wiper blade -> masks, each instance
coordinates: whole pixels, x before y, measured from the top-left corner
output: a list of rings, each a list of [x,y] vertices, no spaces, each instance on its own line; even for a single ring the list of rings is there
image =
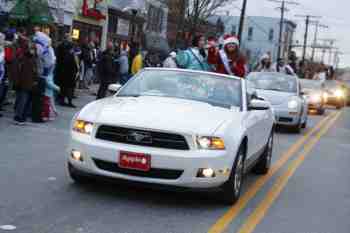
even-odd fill
[[[136,97],[134,98],[139,97],[142,95],[138,95],[136,94],[134,95],[118,95],[115,97]]]
[[[270,88],[272,89],[267,89],[270,90],[274,91],[287,92],[281,89],[275,88]]]

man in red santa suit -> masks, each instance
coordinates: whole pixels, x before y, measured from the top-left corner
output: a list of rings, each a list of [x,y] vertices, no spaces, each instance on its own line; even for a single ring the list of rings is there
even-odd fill
[[[230,35],[226,35],[224,38],[223,49],[219,50],[213,46],[210,47],[208,51],[208,63],[214,66],[217,73],[232,75],[240,77],[245,77],[247,72],[246,68],[245,59],[242,59],[242,55],[240,54],[239,47],[239,40],[234,36]],[[211,44],[213,43],[208,43]]]

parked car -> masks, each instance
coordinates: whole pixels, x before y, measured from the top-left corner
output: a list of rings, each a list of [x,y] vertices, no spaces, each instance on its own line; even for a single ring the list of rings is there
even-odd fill
[[[304,79],[300,79],[301,86],[301,90],[303,95],[306,99],[308,104],[308,109],[311,110],[316,110],[318,114],[323,115],[325,112],[325,106],[327,99],[327,93],[321,81],[317,80]]]
[[[258,99],[247,89],[245,80],[229,76],[212,73],[177,69],[147,68],[140,72],[113,96],[88,104],[72,120],[71,138],[67,158],[69,174],[75,182],[83,183],[91,177],[105,177],[160,186],[217,191],[224,202],[233,203],[238,200],[241,190],[243,175],[252,169],[257,173],[266,174],[270,167],[273,147],[274,117],[269,103]],[[112,83],[109,91],[115,91],[120,87]]]
[[[344,88],[342,87],[341,82],[340,82],[336,80],[326,80],[324,83],[327,93],[327,99],[326,104],[331,106],[335,106],[337,109],[341,109],[342,108],[346,105],[346,93]]]
[[[275,117],[275,122],[279,125],[290,127],[295,133],[300,133],[302,128],[306,128],[308,119],[308,110],[307,101],[303,98],[301,90],[299,78],[298,77],[274,72],[254,72],[249,74],[247,78],[249,86],[256,89],[258,97],[260,97],[270,102],[272,106]]]

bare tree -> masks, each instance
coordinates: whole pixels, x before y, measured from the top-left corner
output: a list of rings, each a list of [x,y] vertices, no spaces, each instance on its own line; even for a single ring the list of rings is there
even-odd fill
[[[198,25],[202,22],[206,22],[210,16],[214,15],[217,10],[227,5],[233,1],[235,0],[188,0],[187,11],[187,19],[190,31],[194,33],[195,34],[198,28]]]

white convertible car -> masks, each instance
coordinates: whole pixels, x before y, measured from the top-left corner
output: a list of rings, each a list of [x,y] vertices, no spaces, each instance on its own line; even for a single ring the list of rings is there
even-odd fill
[[[83,183],[92,178],[109,178],[133,182],[140,182],[160,186],[218,191],[225,202],[233,203],[238,200],[244,175],[251,169],[260,174],[267,173],[270,166],[273,146],[274,118],[269,103],[252,97],[256,96],[253,90],[247,90],[246,83],[243,79],[213,73],[176,69],[151,68],[142,70],[123,87],[117,91],[117,86],[113,84],[108,88],[117,92],[114,96],[90,103],[77,113],[72,121],[71,138],[68,154],[68,171],[74,182]]]

